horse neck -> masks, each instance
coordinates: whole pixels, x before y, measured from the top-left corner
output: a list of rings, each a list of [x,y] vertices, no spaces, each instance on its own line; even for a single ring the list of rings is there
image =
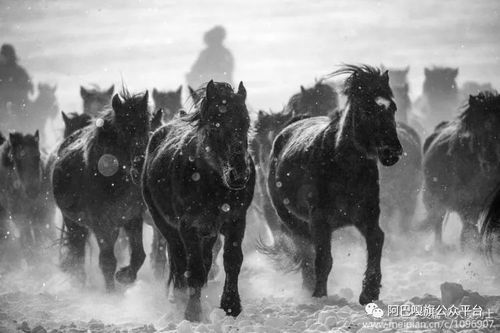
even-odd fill
[[[358,114],[363,111],[361,103],[354,101],[348,101],[348,105],[342,115],[339,125],[335,142],[336,142],[336,149],[339,152],[356,150],[365,156],[369,150],[369,143],[367,139],[368,137],[367,133],[362,133],[359,123]]]

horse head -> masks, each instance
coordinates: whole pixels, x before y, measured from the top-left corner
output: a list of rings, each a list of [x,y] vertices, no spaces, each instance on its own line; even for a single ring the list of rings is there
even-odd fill
[[[163,109],[163,116],[164,121],[168,121],[172,119],[178,112],[182,107],[181,101],[182,89],[182,85],[175,91],[170,91],[166,92],[158,91],[157,89],[153,89],[152,95],[155,105],[156,109],[160,108]]]
[[[109,104],[114,92],[114,84],[108,90],[102,90],[96,86],[92,89],[87,89],[81,86],[80,89],[80,94],[83,100],[83,107],[84,113],[88,114],[92,116],[96,116],[99,112],[103,110],[105,106]]]

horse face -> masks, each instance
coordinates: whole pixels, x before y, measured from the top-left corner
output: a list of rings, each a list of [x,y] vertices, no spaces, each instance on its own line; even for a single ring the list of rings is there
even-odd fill
[[[181,101],[182,87],[181,85],[176,91],[162,92],[154,89],[152,94],[155,105],[155,107],[163,109],[163,112],[165,121],[171,120],[182,107]]]
[[[209,127],[209,136],[210,144],[213,148],[218,160],[224,184],[229,188],[235,190],[241,189],[245,187],[250,175],[250,158],[248,152],[248,133],[250,122],[245,103],[246,97],[246,90],[241,82],[237,93],[216,88],[214,83],[211,80],[207,87],[207,92],[206,96],[208,105],[206,121]]]
[[[88,114],[95,115],[102,111],[106,105],[109,105],[112,96],[114,91],[114,86],[111,86],[107,91],[101,91],[97,89],[91,90],[87,90],[83,87],[80,88],[80,93],[83,100],[84,108],[84,112]]]
[[[307,113],[313,115],[326,115],[333,110],[338,106],[337,95],[333,88],[326,84],[322,83],[316,83],[314,87],[307,89],[301,86],[301,97],[299,101],[297,106],[299,110],[303,110],[305,111],[300,113]]]
[[[390,166],[396,163],[399,159],[402,153],[402,147],[398,138],[395,119],[395,113],[397,108],[395,103],[391,96],[386,95],[384,96],[377,96],[374,100],[374,115],[373,123],[376,127],[375,134],[375,145],[380,162],[386,166]]]
[[[91,117],[87,114],[79,114],[73,113],[69,115],[67,115],[63,112],[61,112],[63,120],[65,125],[64,136],[65,138],[76,131],[90,124],[91,120]]]
[[[35,198],[38,194],[40,190],[40,181],[41,177],[40,166],[39,135],[38,131],[33,135],[23,135],[19,133],[11,133],[9,138],[12,148],[12,159],[17,177],[18,184],[24,191],[29,198]]]
[[[115,113],[116,122],[122,137],[122,144],[127,147],[130,161],[130,175],[134,184],[138,184],[144,161],[146,148],[149,137],[150,123],[148,107],[148,92],[146,92],[143,97],[133,98],[122,101],[121,97],[117,94],[112,98],[112,107]]]

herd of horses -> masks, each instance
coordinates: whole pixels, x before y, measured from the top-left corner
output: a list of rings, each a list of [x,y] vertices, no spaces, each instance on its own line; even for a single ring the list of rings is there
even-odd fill
[[[5,243],[16,228],[27,262],[36,260],[39,248],[56,234],[53,220],[57,209],[62,213],[63,223],[60,235],[60,267],[83,283],[85,279],[85,250],[90,233],[95,235],[99,249],[99,263],[108,292],[114,290],[116,281],[123,284],[133,283],[146,257],[143,244],[143,223],[154,225],[152,259],[155,276],[162,278],[166,263],[169,267],[168,285],[172,296],[188,299],[184,317],[192,322],[201,320],[201,289],[216,271],[215,258],[222,249],[225,280],[220,306],[228,315],[236,316],[241,312],[238,279],[243,260],[242,242],[245,234],[247,211],[257,206],[274,239],[270,245],[258,243],[258,249],[269,256],[282,270],[301,270],[304,287],[315,297],[326,297],[328,277],[332,267],[331,245],[333,231],[346,226],[354,226],[367,242],[367,265],[359,301],[363,305],[378,299],[382,277],[380,264],[386,232],[394,233],[392,227],[384,224],[398,216],[398,235],[409,237],[421,230],[433,229],[437,247],[442,246],[442,227],[448,213],[457,212],[462,220],[462,246],[475,248],[484,243],[491,251],[500,233],[500,136],[500,96],[494,91],[482,91],[470,96],[458,115],[440,111],[448,102],[435,98],[437,87],[433,79],[425,85],[430,93],[424,102],[440,123],[426,134],[425,125],[409,113],[408,87],[404,80],[405,70],[391,72],[366,65],[345,65],[314,85],[295,94],[280,112],[259,111],[252,124],[246,101],[247,90],[241,82],[235,92],[228,83],[211,81],[196,90],[189,88],[192,110],[182,110],[182,87],[172,92],[152,91],[156,111],[149,110],[149,92],[133,95],[125,87],[115,95],[113,86],[106,90],[81,88],[83,113],[61,113],[66,129],[58,145],[48,153],[40,148],[40,135],[12,132],[6,137],[0,134],[0,242]],[[130,264],[117,270],[115,244],[122,233],[129,242]],[[428,216],[415,226],[412,221],[421,196]],[[441,77],[448,81],[456,72],[442,69]],[[345,79],[333,85],[328,80]]]

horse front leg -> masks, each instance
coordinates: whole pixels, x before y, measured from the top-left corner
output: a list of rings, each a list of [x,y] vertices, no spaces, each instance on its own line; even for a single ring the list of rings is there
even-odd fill
[[[105,283],[107,292],[113,292],[115,288],[115,281],[114,281],[117,262],[116,258],[114,254],[114,247],[119,233],[119,229],[115,227],[110,227],[110,229],[102,229],[100,228],[94,229],[94,231],[100,251],[99,256],[99,265],[104,276]]]
[[[167,242],[165,238],[161,234],[155,226],[153,226],[153,239],[151,253],[151,262],[155,278],[159,280],[163,279],[165,275],[165,270],[167,259],[166,252],[167,246]]]
[[[207,246],[207,250],[205,251],[209,251],[211,252],[210,259],[210,264],[208,267],[206,264],[208,275],[208,280],[214,280],[216,277],[220,269],[219,266],[216,261],[220,251],[221,251],[222,247],[222,242],[221,237],[217,236],[214,241],[210,247]],[[206,255],[205,259],[208,260],[207,254],[204,255]]]
[[[185,248],[187,259],[187,269],[185,273],[189,290],[189,298],[185,313],[185,318],[190,321],[201,322],[201,290],[207,279],[207,272],[203,261],[202,240],[198,233],[198,229],[192,226],[191,220],[186,218],[181,221],[179,231]]]
[[[221,230],[224,236],[224,243],[223,262],[226,275],[223,293],[221,299],[221,308],[229,315],[236,317],[241,313],[241,303],[238,288],[238,279],[243,260],[242,243],[244,235],[246,223],[245,215],[244,215],[226,223]]]
[[[138,271],[144,262],[146,257],[145,252],[143,246],[143,222],[142,217],[139,217],[130,221],[125,224],[124,229],[128,238],[129,242],[130,250],[130,262],[129,266],[123,267],[117,272],[115,276],[117,281],[123,284],[129,284],[135,281],[137,276]]]
[[[365,272],[365,276],[363,282],[362,291],[359,298],[359,302],[361,305],[365,305],[376,300],[378,300],[381,286],[381,267],[380,267],[382,251],[384,240],[384,233],[378,223],[379,214],[378,210],[372,212],[370,217],[363,221],[361,225],[357,225],[358,229],[365,238],[367,246],[367,268]]]

